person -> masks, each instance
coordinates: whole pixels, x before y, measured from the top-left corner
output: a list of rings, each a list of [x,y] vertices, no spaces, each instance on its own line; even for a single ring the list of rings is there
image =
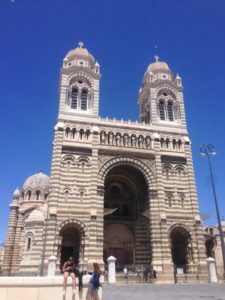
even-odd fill
[[[77,278],[78,276],[79,291],[79,295],[80,299],[82,299],[83,289],[83,276],[86,275],[87,271],[86,273],[86,270],[80,270],[82,271],[78,271]]]
[[[154,268],[153,273],[154,282],[157,282],[157,272]]]
[[[143,282],[147,283],[148,281],[148,274],[149,272],[147,268],[146,268],[143,273]]]
[[[100,300],[98,293],[98,290],[100,286],[100,277],[102,272],[101,271],[98,264],[97,263],[93,263],[93,272],[88,274],[91,274],[92,276],[90,281],[91,285],[90,293],[88,297],[89,300],[95,299],[96,300]]]
[[[64,275],[63,288],[63,295],[65,295],[66,291],[67,280],[68,276],[71,276],[72,280],[72,284],[73,294],[75,294],[76,286],[76,282],[75,269],[74,260],[72,256],[70,256],[68,260],[65,262],[63,266],[62,271]]]
[[[125,264],[123,271],[124,277],[126,281],[127,284],[128,282],[128,270],[126,265]]]

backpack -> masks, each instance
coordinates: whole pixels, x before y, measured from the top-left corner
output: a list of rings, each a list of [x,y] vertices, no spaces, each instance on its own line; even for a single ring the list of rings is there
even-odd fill
[[[99,277],[100,277],[97,272],[93,272],[92,276],[90,280],[90,282],[94,287],[98,288],[100,286]]]

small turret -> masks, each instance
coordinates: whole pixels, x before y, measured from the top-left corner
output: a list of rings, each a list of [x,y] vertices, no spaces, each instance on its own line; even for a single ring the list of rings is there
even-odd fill
[[[177,86],[182,87],[182,83],[181,78],[177,73],[176,77],[175,81],[176,81]]]

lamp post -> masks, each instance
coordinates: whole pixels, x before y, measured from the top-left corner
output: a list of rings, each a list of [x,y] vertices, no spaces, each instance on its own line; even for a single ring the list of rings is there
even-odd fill
[[[43,277],[44,275],[44,263],[46,247],[47,235],[47,225],[49,224],[47,224],[49,216],[49,206],[48,199],[47,197],[46,202],[47,208],[45,221],[45,225],[43,229],[43,244],[41,256],[41,261],[39,271],[39,276]],[[49,198],[49,195],[48,196]]]
[[[214,179],[212,171],[211,158],[212,156],[216,155],[216,152],[214,146],[210,144],[203,144],[202,146],[201,144],[200,150],[201,156],[206,157],[207,157],[209,166],[211,180],[213,191],[215,204],[217,217],[219,233],[220,235],[221,245],[223,260],[223,268],[224,266],[223,275],[225,279],[225,247],[223,234],[222,230],[221,221],[218,204],[216,192],[215,188]]]

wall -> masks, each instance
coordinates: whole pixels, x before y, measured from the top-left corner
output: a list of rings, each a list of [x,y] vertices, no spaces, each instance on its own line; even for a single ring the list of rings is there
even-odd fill
[[[91,275],[85,275],[83,278],[84,285],[82,294],[79,299],[78,292],[78,281],[77,284],[76,293],[74,296],[72,293],[72,282],[71,278],[68,278],[68,286],[66,291],[66,295],[63,295],[63,276],[51,277],[0,277],[0,299],[3,300],[47,300],[51,299],[58,300],[79,300],[77,299],[87,300],[90,276]],[[102,290],[100,287],[99,292],[100,300],[102,299]]]

